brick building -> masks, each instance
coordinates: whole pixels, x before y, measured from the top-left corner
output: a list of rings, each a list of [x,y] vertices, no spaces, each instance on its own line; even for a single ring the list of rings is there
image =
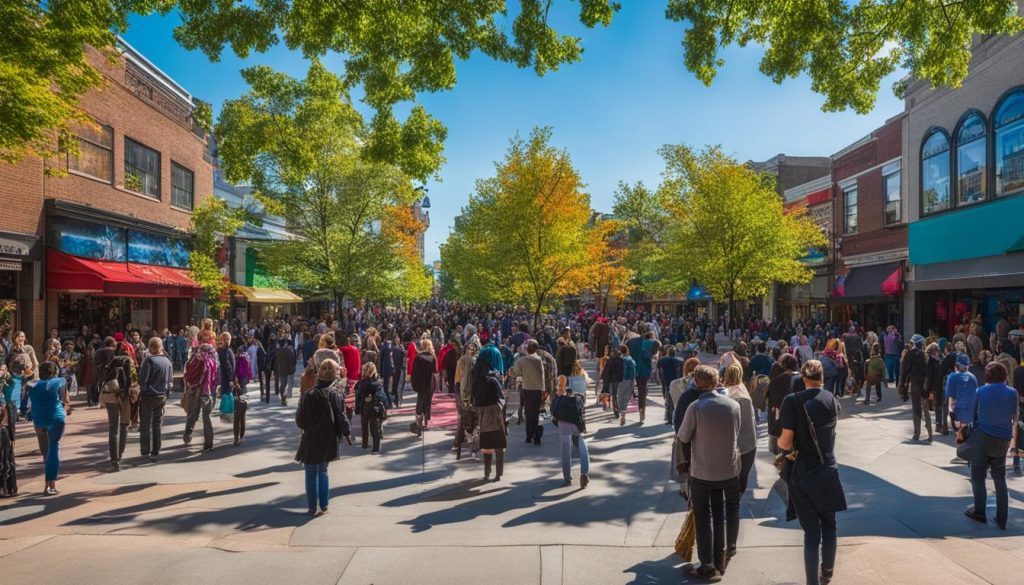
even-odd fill
[[[774,319],[786,322],[793,322],[812,319],[817,320],[828,318],[828,299],[831,289],[832,263],[831,245],[823,249],[810,249],[802,260],[815,272],[811,282],[807,284],[777,284],[774,288]],[[787,189],[783,194],[786,212],[806,208],[808,214],[819,226],[830,243],[832,239],[833,210],[832,181],[830,173]]]
[[[911,276],[908,288],[905,330],[925,333],[932,329],[949,337],[958,325],[980,324],[984,342],[988,344],[988,333],[1019,324],[1024,316],[1024,96],[1024,35],[977,37],[968,75],[960,89],[934,88],[919,80],[911,80],[905,97],[907,121],[905,142]]]
[[[832,246],[835,279],[831,300],[833,321],[840,322],[852,320],[870,328],[901,323],[903,295],[907,255],[907,201],[902,169],[902,147],[906,116],[902,113],[888,120],[883,126],[832,156],[833,207]]]
[[[0,164],[0,198],[7,214],[0,238],[0,299],[13,300],[16,310],[10,325],[26,331],[31,342],[40,345],[50,329],[58,328],[62,336],[74,336],[83,325],[106,334],[130,322],[142,329],[186,325],[193,315],[193,300],[200,291],[188,276],[187,231],[193,207],[212,191],[212,165],[206,149],[206,134],[193,120],[194,101],[188,92],[123,41],[118,47],[121,57],[113,64],[91,49],[88,59],[108,77],[107,86],[83,95],[80,104],[96,126],[76,128],[82,154],[47,160],[27,159],[15,164]],[[68,171],[62,176],[46,176],[46,167]]]

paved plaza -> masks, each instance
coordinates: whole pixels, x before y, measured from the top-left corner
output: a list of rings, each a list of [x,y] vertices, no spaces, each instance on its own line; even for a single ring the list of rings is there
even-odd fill
[[[669,470],[670,430],[663,424],[659,397],[642,427],[633,406],[624,428],[590,401],[588,421],[592,481],[587,489],[562,488],[557,433],[549,422],[543,445],[523,444],[523,426],[512,426],[504,476],[499,484],[482,481],[482,461],[454,459],[451,428],[432,428],[420,439],[408,432],[410,414],[399,414],[386,423],[383,456],[347,446],[342,460],[331,464],[332,503],[329,515],[306,517],[302,467],[293,460],[298,441],[293,408],[257,403],[258,389],[251,384],[248,436],[241,447],[232,447],[230,424],[216,420],[217,448],[205,454],[180,442],[184,412],[176,404],[168,406],[161,462],[152,465],[138,455],[137,435],[131,436],[121,473],[107,473],[106,418],[99,409],[76,408],[64,439],[60,496],[42,497],[41,461],[27,423],[20,426],[17,445],[21,497],[0,502],[0,556],[7,557],[4,583],[91,584],[95,583],[342,584],[620,584],[653,585],[697,582],[686,574],[672,547],[684,518],[684,504]],[[949,464],[955,453],[951,437],[939,437],[933,445],[910,443],[910,410],[890,391],[881,405],[863,407],[844,399],[837,452],[851,510],[839,515],[840,546],[835,584],[1018,584],[1024,560],[1024,478],[1010,477],[1011,512],[1008,532],[968,521],[961,513],[971,500],[966,467]],[[785,507],[777,487],[762,423],[753,490],[744,497],[739,550],[723,581],[743,584],[802,583],[802,534],[796,522],[783,522]]]

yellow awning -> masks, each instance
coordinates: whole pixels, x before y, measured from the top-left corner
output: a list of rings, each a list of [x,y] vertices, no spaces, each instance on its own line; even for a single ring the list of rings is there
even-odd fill
[[[235,285],[236,290],[246,297],[247,301],[251,303],[280,304],[302,303],[303,299],[290,291],[282,289],[262,288],[249,287],[240,285]]]

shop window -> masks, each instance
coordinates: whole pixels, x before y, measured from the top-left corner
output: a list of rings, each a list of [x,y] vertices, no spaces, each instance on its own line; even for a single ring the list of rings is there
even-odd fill
[[[172,186],[172,199],[171,204],[176,207],[187,210],[192,210],[194,201],[194,176],[192,171],[176,163],[172,162],[171,170]]]
[[[124,182],[124,188],[159,199],[161,195],[160,178],[160,153],[130,139],[125,137],[125,159]]]
[[[996,196],[1002,196],[1024,190],[1024,88],[1016,90],[1005,97],[997,108],[994,116],[996,179]]]
[[[96,224],[63,217],[55,217],[50,220],[47,244],[61,251],[73,255],[88,258],[120,262],[124,262],[126,258],[126,235],[124,229]]]
[[[987,155],[986,126],[982,117],[976,113],[971,113],[964,119],[956,135],[957,187],[957,205],[968,205],[985,199],[987,194]]]
[[[856,234],[858,230],[858,190],[856,185],[843,189],[844,201],[844,234]]]
[[[76,156],[68,155],[68,170],[77,174],[81,174],[107,182],[112,182],[113,170],[113,133],[111,127],[103,125],[92,127],[83,125],[75,130],[75,137],[78,143],[80,153]]]
[[[187,268],[189,264],[189,257],[187,247],[182,240],[148,232],[129,230],[128,235],[128,262],[181,268]]]
[[[950,205],[950,163],[949,140],[945,132],[940,130],[934,130],[925,139],[922,145],[921,156],[922,214],[928,214],[949,209]]]
[[[902,219],[902,200],[900,163],[898,161],[889,165],[883,166],[883,176],[884,198],[885,196],[884,219],[885,225],[893,225],[901,223]]]

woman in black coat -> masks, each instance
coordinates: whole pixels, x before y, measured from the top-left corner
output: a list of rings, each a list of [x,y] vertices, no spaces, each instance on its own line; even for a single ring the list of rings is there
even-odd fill
[[[387,415],[387,404],[388,398],[381,380],[378,375],[376,365],[371,362],[362,365],[361,378],[355,387],[355,412],[361,416],[361,428],[362,448],[366,450],[369,446],[369,440],[372,435],[372,453],[380,453],[382,434],[382,424]]]
[[[422,342],[422,348],[413,361],[411,377],[411,382],[413,389],[417,396],[416,407],[416,420],[418,434],[422,434],[423,429],[428,426],[431,416],[431,407],[434,390],[434,375],[437,370],[436,359],[432,341],[425,338]]]
[[[306,493],[309,515],[318,515],[327,512],[329,499],[328,463],[339,458],[339,443],[343,439],[352,444],[350,423],[344,411],[343,397],[338,390],[344,382],[340,377],[340,365],[335,360],[327,359],[322,362],[318,370],[317,385],[301,395],[296,415],[296,424],[303,432],[295,460],[304,464]],[[319,502],[320,512],[316,511]]]
[[[496,472],[495,481],[499,481],[503,472],[504,450],[507,446],[507,435],[504,412],[505,399],[502,387],[501,374],[496,370],[492,370],[487,359],[477,359],[472,371],[471,405],[476,409],[479,422],[480,436],[480,450],[484,454],[485,480],[490,478],[492,460],[496,460]]]

